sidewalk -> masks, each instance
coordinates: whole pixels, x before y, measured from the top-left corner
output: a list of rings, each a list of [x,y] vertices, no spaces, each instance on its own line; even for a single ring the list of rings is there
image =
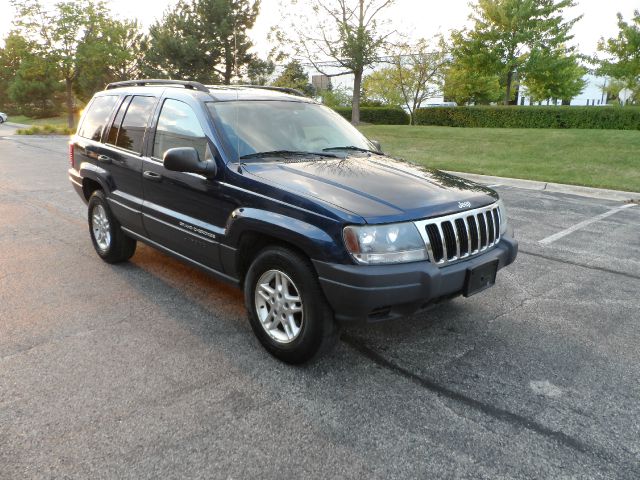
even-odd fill
[[[520,179],[483,175],[452,171],[447,172],[485,185],[506,186],[532,190],[537,190],[569,194],[594,198],[599,198],[608,200],[626,202],[633,201],[640,202],[640,192],[629,192],[572,185]]]

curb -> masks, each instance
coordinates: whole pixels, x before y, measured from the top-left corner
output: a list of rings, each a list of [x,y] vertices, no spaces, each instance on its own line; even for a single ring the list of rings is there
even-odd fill
[[[3,125],[4,125],[17,128],[28,128],[32,126],[32,125],[16,123],[8,121],[7,121],[2,124]]]
[[[448,173],[462,177],[472,181],[489,185],[498,184],[503,186],[507,186],[531,190],[545,191],[557,193],[562,193],[594,198],[623,202],[640,201],[640,192],[631,192],[563,184],[511,178],[476,174],[453,171],[445,171]]]

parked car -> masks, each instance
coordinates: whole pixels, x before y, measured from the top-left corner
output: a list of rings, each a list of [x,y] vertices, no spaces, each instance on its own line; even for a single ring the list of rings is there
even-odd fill
[[[1,124],[7,121],[8,117],[6,113],[0,112],[0,124]]]
[[[187,81],[140,80],[111,84],[93,96],[71,141],[69,179],[88,207],[89,234],[97,254],[108,263],[124,262],[133,255],[139,240],[243,289],[251,327],[264,347],[279,359],[292,363],[305,362],[334,343],[343,322],[372,322],[405,316],[439,301],[461,295],[470,296],[493,285],[498,270],[515,261],[518,246],[508,228],[504,205],[495,191],[464,179],[393,159],[332,110],[290,90],[235,86],[209,86]]]

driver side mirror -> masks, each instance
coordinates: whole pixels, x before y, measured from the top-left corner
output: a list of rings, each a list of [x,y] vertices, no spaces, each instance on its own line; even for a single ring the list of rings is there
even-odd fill
[[[198,151],[192,147],[169,148],[165,153],[163,159],[164,166],[167,170],[190,173],[194,173],[206,176],[208,178],[214,177],[217,171],[217,166],[214,160],[200,161]]]
[[[382,152],[382,150],[380,142],[376,140],[370,140],[370,141],[374,146],[378,152]]]

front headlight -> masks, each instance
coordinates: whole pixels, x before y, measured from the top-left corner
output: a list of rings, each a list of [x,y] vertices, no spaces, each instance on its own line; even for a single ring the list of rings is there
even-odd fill
[[[498,207],[500,215],[500,234],[501,236],[505,234],[507,230],[507,215],[505,207],[503,202],[501,198],[498,202]]]
[[[385,225],[349,226],[344,228],[343,233],[344,242],[348,251],[359,264],[379,264],[412,262],[427,259],[428,257],[424,242],[415,225],[411,222]]]

